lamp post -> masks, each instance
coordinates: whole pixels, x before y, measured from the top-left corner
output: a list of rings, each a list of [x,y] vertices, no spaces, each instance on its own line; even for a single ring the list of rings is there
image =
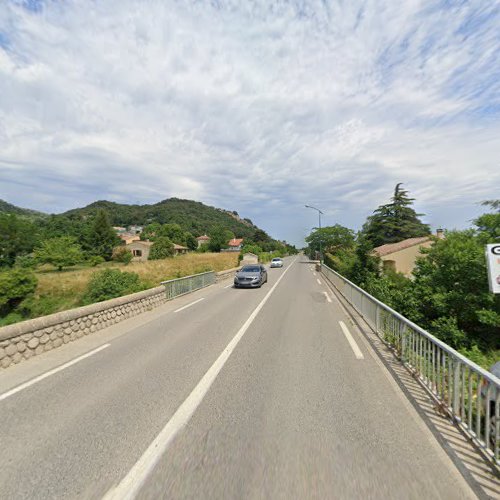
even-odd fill
[[[309,205],[305,205],[306,208],[310,208],[317,211],[318,212],[319,222],[319,232],[320,230],[319,237],[319,255],[320,265],[322,261],[322,254],[321,235],[321,216],[323,213],[321,210],[315,207]]]

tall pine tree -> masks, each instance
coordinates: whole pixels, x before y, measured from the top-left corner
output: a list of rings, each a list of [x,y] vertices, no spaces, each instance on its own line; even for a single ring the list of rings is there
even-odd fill
[[[408,196],[408,192],[401,187],[403,183],[398,183],[395,188],[394,194],[389,204],[379,206],[367,220],[363,227],[362,232],[365,238],[375,247],[385,244],[398,242],[410,238],[424,236],[430,234],[430,229],[428,225],[421,222],[419,218],[425,214],[417,214],[412,207],[414,199]]]

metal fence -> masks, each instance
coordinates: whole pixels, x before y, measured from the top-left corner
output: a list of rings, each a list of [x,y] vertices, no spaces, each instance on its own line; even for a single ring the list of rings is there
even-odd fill
[[[393,347],[403,364],[420,379],[422,383],[442,407],[462,429],[496,464],[500,465],[499,449],[500,441],[500,379],[462,355],[449,346],[358,287],[324,264],[321,271],[360,314],[377,335]]]
[[[206,272],[181,278],[161,282],[161,284],[165,286],[166,295],[168,299],[171,299],[178,296],[186,294],[213,284],[216,282],[216,274],[212,271]]]

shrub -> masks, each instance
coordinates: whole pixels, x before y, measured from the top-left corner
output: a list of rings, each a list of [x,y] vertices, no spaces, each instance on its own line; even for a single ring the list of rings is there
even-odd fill
[[[210,252],[209,244],[205,243],[201,245],[197,248],[197,252],[200,253],[206,253]]]
[[[19,268],[34,269],[36,265],[36,262],[32,255],[18,255],[15,260],[15,262],[14,266]]]
[[[87,289],[83,300],[85,304],[94,303],[118,297],[139,291],[144,289],[137,274],[129,272],[123,272],[117,269],[107,269],[93,274],[87,286]]]
[[[113,251],[112,260],[117,262],[121,262],[125,264],[129,264],[131,261],[133,257],[132,253],[127,248],[123,246],[118,246],[120,247],[116,247]]]
[[[104,258],[98,255],[93,255],[89,257],[86,262],[91,267],[95,267],[100,264],[101,264],[106,261],[105,260]]]
[[[19,303],[35,291],[37,284],[37,280],[34,274],[31,270],[23,268],[14,268],[7,271],[0,272],[0,312],[7,314],[13,310]]]

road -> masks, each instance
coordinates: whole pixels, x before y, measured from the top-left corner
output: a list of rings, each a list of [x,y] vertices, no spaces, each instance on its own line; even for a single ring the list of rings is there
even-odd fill
[[[381,498],[475,498],[472,491],[341,308],[330,290],[304,258],[287,258],[284,269],[269,269],[269,283],[256,290],[234,289],[222,283],[177,299],[152,311],[0,373],[0,495],[1,499],[96,498],[231,498]],[[7,392],[43,373],[47,376],[15,392]],[[91,354],[52,374],[51,370],[86,353]]]

